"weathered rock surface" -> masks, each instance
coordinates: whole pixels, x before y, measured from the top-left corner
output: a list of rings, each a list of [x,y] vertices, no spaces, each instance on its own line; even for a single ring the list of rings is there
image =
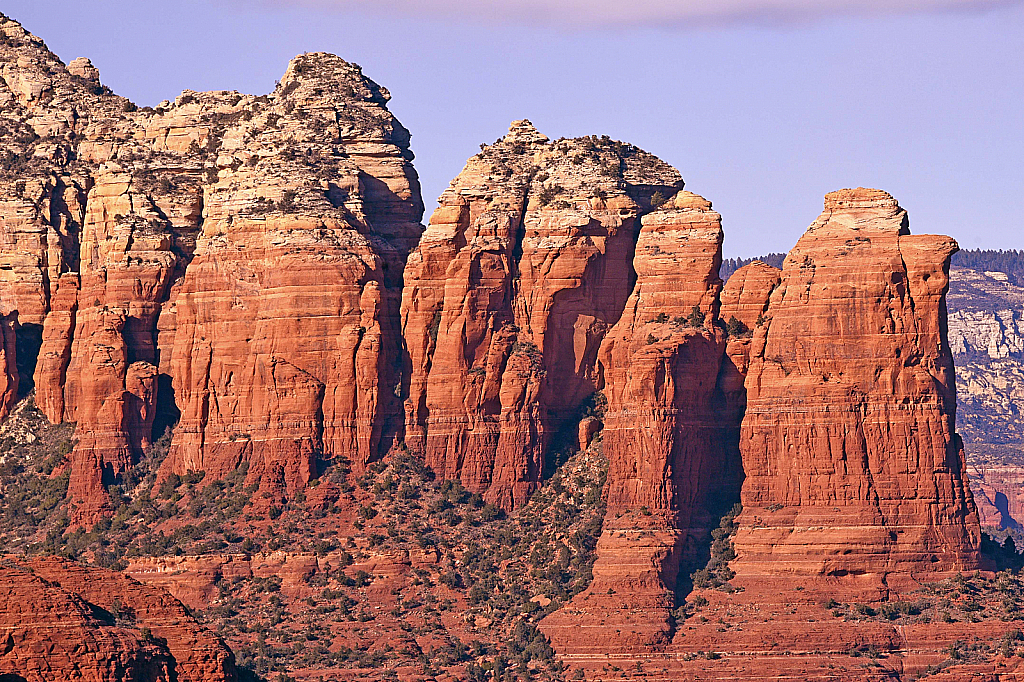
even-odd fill
[[[975,444],[1024,444],[1024,425],[1020,418],[1024,408],[1024,317],[1024,288],[1014,284],[1001,272],[984,272],[958,267],[952,269],[949,299],[949,325],[950,343],[957,365],[958,429],[968,446],[968,458]]]
[[[19,383],[19,376],[17,364],[17,342],[15,329],[18,323],[16,312],[10,313],[4,313],[0,307],[0,419],[5,418],[10,412],[17,398]]]
[[[35,403],[52,423],[62,423],[65,415],[65,403],[64,388],[67,378],[67,370],[71,360],[71,353],[77,314],[79,286],[79,274],[70,272],[61,275],[55,292],[51,299],[51,309],[43,325],[40,349],[36,365],[34,381],[36,392]]]
[[[56,679],[89,682],[171,682],[225,682],[237,679],[233,655],[216,636],[200,627],[177,600],[157,589],[144,586],[113,571],[90,568],[55,559],[40,559],[28,563],[12,562],[0,568],[0,628],[6,645],[0,650],[0,671],[30,682],[48,682]]]
[[[951,284],[948,299],[949,309],[949,341],[952,352],[958,356],[982,356],[992,359],[1000,359],[1015,356],[1024,356],[1024,289],[1010,282],[1006,274],[999,272],[981,272],[961,267],[951,269]]]
[[[735,271],[722,288],[720,316],[729,332],[725,353],[718,379],[719,399],[719,421],[722,427],[728,430],[727,439],[735,446],[729,448],[729,452],[738,453],[739,430],[746,406],[746,390],[744,385],[749,365],[750,353],[754,330],[764,324],[764,315],[767,311],[770,296],[781,280],[781,271],[760,261],[755,261]]]
[[[910,236],[905,212],[884,191],[857,189],[828,194],[823,212],[786,258],[781,283],[772,295],[765,327],[756,330],[747,382],[747,405],[740,442],[745,477],[734,567],[737,575],[884,576],[890,572],[969,570],[977,566],[979,534],[976,508],[967,486],[961,442],[954,432],[955,394],[952,357],[946,339],[944,298],[948,285],[949,256],[958,248],[949,237]]]
[[[990,444],[977,443],[968,445],[968,472],[972,490],[979,512],[980,522],[983,528],[1008,529],[1018,529],[1024,521],[1024,457],[1019,445]]]
[[[683,185],[677,171],[642,150],[600,137],[550,141],[526,121],[513,122],[508,134],[473,158],[444,194],[406,268],[401,323],[411,364],[406,405],[406,440],[442,476],[460,479],[467,488],[506,508],[521,504],[537,486],[544,471],[544,451],[560,428],[574,430],[576,409],[597,388],[596,353],[607,330],[616,323],[632,287],[632,260],[640,216]]]
[[[384,107],[389,95],[354,67],[333,56],[319,54],[296,58],[271,102],[238,131],[224,136],[218,159],[220,179],[206,191],[203,231],[176,298],[173,354],[170,364],[181,418],[166,469],[178,473],[200,469],[217,478],[248,461],[250,479],[275,496],[300,490],[317,472],[318,460],[348,457],[358,469],[381,453],[397,430],[398,336],[397,328],[398,286],[405,251],[419,234],[420,205],[416,177],[409,162],[408,134]]]
[[[51,422],[77,422],[76,438],[60,437],[58,457],[37,457],[36,429],[4,436],[18,456],[0,458],[6,481],[28,481],[3,530],[23,524],[22,546],[79,548],[97,535],[33,525],[67,484],[71,524],[104,530],[126,541],[88,550],[96,561],[130,560],[128,573],[197,607],[229,612],[231,591],[302,618],[313,605],[340,617],[322,631],[315,659],[380,673],[380,651],[419,661],[449,651],[455,675],[472,673],[461,646],[483,631],[489,646],[508,633],[487,628],[510,623],[521,649],[538,621],[561,653],[600,679],[596,661],[649,662],[652,651],[668,654],[662,676],[821,677],[858,670],[857,647],[889,652],[874,677],[920,673],[956,641],[959,623],[865,621],[853,602],[889,603],[943,574],[980,567],[978,519],[955,426],[952,352],[971,361],[960,374],[960,392],[975,413],[963,432],[1017,438],[1023,296],[997,273],[967,274],[954,294],[966,302],[945,326],[950,239],[908,235],[905,214],[890,195],[873,190],[845,190],[826,197],[826,211],[798,243],[781,271],[756,261],[720,282],[722,222],[708,201],[686,191],[676,170],[631,145],[595,137],[550,141],[525,120],[472,158],[442,196],[425,232],[408,133],[387,110],[388,92],[338,57],[319,53],[298,56],[269,96],[190,92],[143,111],[108,91],[88,59],[65,65],[15,22],[0,18],[0,416],[29,391]],[[95,680],[233,679],[232,656],[173,599],[117,574],[45,560],[0,568],[2,613],[17,614],[0,634],[0,661],[22,676]],[[973,469],[985,522],[1008,529],[1021,513],[1019,470],[993,460]],[[544,519],[516,518],[497,536],[480,527],[523,505],[571,450],[602,461],[584,485],[558,476],[547,481]],[[690,571],[705,565],[709,531],[740,497],[744,506],[734,542],[719,531],[713,547],[736,591],[698,589],[683,607]],[[138,481],[155,466],[151,443],[174,424],[173,440],[157,477],[131,489],[132,506],[107,495],[111,484]],[[421,488],[376,475],[398,462],[416,463]],[[448,482],[420,498],[433,474],[463,483],[475,496]],[[274,634],[273,650],[290,652],[295,629]],[[234,630],[238,646],[253,644],[253,625]],[[408,634],[408,617],[416,630],[437,628],[453,638]],[[604,502],[597,493],[605,455],[609,462]],[[848,602],[841,626],[831,606],[834,597]],[[34,412],[26,399],[7,423]],[[401,450],[403,440],[434,472]],[[531,558],[507,556],[507,541]],[[387,466],[368,466],[391,449]]]
[[[720,217],[704,198],[682,191],[643,218],[634,261],[638,280],[619,320],[601,346],[599,365],[608,402],[604,433],[604,450],[610,461],[607,488],[608,509],[591,586],[564,609],[545,621],[544,628],[559,650],[665,645],[671,636],[675,586],[680,562],[702,542],[717,518],[712,519],[712,508],[737,494],[741,477],[736,456],[731,458],[718,415],[716,384],[727,339],[717,322],[722,233]],[[578,627],[598,620],[605,626],[581,642]]]
[[[977,513],[968,489],[959,440],[953,430],[955,400],[951,356],[945,340],[943,299],[952,241],[941,237],[910,237],[904,213],[890,196],[873,190],[849,190],[828,195],[825,212],[790,254],[782,272],[756,262],[740,273],[720,295],[722,321],[735,318],[713,400],[721,429],[742,413],[743,506],[735,536],[711,552],[729,558],[726,588],[694,590],[685,606],[671,613],[672,547],[688,530],[658,517],[658,495],[643,498],[648,509],[612,511],[620,479],[639,492],[642,466],[615,467],[614,394],[610,394],[604,441],[612,462],[608,482],[609,506],[591,587],[541,624],[568,665],[585,668],[588,679],[612,679],[622,669],[666,679],[775,679],[786,677],[872,680],[858,660],[861,650],[889,651],[888,661],[879,666],[877,679],[919,675],[930,665],[949,665],[943,650],[962,636],[987,636],[993,625],[972,629],[934,625],[934,616],[898,626],[840,612],[849,602],[906,603],[920,598],[921,582],[979,566]],[[1007,672],[1005,664],[957,668],[962,679]],[[622,432],[641,439],[659,432],[638,418]],[[618,580],[608,580],[609,557],[617,557]],[[713,436],[706,431],[698,442],[707,446]],[[672,482],[671,474],[651,479]],[[691,355],[691,371],[701,360]]]
[[[250,482],[261,485],[264,501],[295,493],[317,474],[318,462],[344,456],[358,468],[385,450],[402,431],[399,311],[405,257],[420,237],[422,208],[407,132],[387,110],[388,92],[334,55],[305,54],[292,61],[274,94],[257,97],[231,92],[184,93],[174,101],[143,111],[106,90],[88,59],[66,66],[15,22],[2,18],[0,122],[4,127],[4,177],[0,178],[0,298],[41,341],[38,362],[21,383],[38,385],[37,402],[52,421],[77,421],[80,436],[71,460],[74,521],[89,525],[108,509],[104,487],[118,479],[180,415],[166,474],[200,470],[217,477],[248,463]]]

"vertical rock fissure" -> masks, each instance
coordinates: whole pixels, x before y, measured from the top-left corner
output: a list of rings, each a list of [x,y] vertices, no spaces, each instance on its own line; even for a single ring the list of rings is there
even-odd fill
[[[16,331],[16,353],[17,369],[19,377],[18,390],[18,399],[23,398],[35,390],[34,376],[43,338],[43,324],[18,324]]]

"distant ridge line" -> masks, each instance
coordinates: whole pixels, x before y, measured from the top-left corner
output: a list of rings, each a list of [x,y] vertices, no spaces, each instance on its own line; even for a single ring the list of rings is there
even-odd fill
[[[749,258],[729,258],[723,259],[720,269],[720,277],[723,281],[727,281],[734,272],[756,260],[759,260],[771,266],[781,269],[784,260],[787,254],[774,252],[765,255]]]
[[[982,271],[994,271],[1006,273],[1010,281],[1019,286],[1024,286],[1024,250],[1009,249],[1001,250],[968,249],[957,252],[952,258],[952,266]],[[757,259],[780,269],[787,254],[774,252],[769,254],[748,258],[731,258],[723,259],[719,274],[723,281],[727,281],[734,272]]]

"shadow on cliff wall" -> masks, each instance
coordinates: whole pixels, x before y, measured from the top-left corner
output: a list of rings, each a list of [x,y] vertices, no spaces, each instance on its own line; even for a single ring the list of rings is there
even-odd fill
[[[596,419],[600,425],[602,423],[607,405],[607,399],[602,391],[595,391],[588,396],[567,416],[560,416],[556,413],[549,413],[547,417],[549,422],[549,433],[554,433],[544,450],[545,455],[542,474],[542,480],[550,479],[558,469],[572,457],[584,443],[580,443],[580,424],[587,419]],[[601,429],[597,429],[594,436],[596,438]]]
[[[701,537],[687,536],[677,550],[681,556],[674,590],[677,607],[684,606],[688,595],[695,589],[712,588],[732,589],[726,584],[734,575],[727,565],[735,556],[732,539],[737,527],[735,520],[741,510],[739,490],[740,489],[722,488],[706,508],[713,523],[706,523],[704,528],[700,529]]]
[[[158,382],[156,408],[152,432],[152,441],[155,442],[169,430],[173,429],[181,417],[181,413],[176,403],[172,379],[169,375],[162,373],[158,375]]]
[[[16,331],[16,357],[19,376],[18,397],[22,398],[28,395],[35,387],[34,374],[38,357],[42,343],[42,325],[36,324],[20,324]]]
[[[1009,528],[1020,529],[1020,523],[1011,515],[1009,507],[1009,501],[1007,495],[1002,492],[996,492],[995,498],[993,503],[1000,515],[1000,525],[1001,529],[1005,529]]]

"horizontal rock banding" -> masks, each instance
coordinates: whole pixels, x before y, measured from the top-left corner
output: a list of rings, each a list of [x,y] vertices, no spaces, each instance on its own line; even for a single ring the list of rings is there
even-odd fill
[[[233,655],[217,636],[198,625],[182,604],[159,589],[150,588],[113,571],[84,567],[57,559],[37,559],[31,562],[8,564],[0,568],[0,624],[8,644],[0,652],[0,671],[17,671],[18,678],[33,682],[48,682],[56,679],[89,682],[171,682],[233,682],[238,679]]]
[[[618,319],[631,287],[633,254],[640,216],[651,210],[652,198],[667,196],[683,183],[675,170],[643,151],[602,137],[550,141],[526,121],[513,122],[509,134],[471,159],[446,191],[406,269],[402,320],[411,366],[406,404],[406,440],[441,476],[460,479],[467,488],[508,509],[523,503],[543,477],[545,452],[559,430],[573,431],[575,409],[597,389],[596,359],[601,340]]]
[[[944,295],[948,285],[949,258],[957,246],[949,237],[910,236],[905,213],[891,196],[876,190],[846,190],[826,196],[825,210],[787,257],[779,286],[772,295],[765,327],[756,333],[746,382],[747,402],[740,443],[745,477],[742,496],[744,509],[736,542],[736,573],[833,575],[970,569],[978,565],[977,514],[965,482],[962,449],[954,432],[955,402],[952,359],[946,339]]]

